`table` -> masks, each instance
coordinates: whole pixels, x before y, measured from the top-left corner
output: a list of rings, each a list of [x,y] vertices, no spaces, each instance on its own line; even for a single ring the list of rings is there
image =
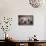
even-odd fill
[[[17,45],[15,46],[41,46],[39,45],[43,46],[46,46],[46,40],[43,40],[35,41],[23,40],[10,40],[6,43]]]

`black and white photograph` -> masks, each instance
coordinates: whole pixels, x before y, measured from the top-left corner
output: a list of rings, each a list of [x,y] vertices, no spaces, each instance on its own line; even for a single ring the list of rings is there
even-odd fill
[[[19,15],[18,18],[18,24],[21,25],[33,25],[33,15]]]

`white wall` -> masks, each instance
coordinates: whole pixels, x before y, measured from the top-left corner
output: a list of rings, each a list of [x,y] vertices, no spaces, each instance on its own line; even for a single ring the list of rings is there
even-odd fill
[[[45,24],[45,20],[46,22],[45,17],[46,13],[44,12],[46,12],[46,8],[42,7],[38,8],[35,8],[31,7],[28,0],[0,0],[0,15],[1,17],[6,16],[7,18],[7,16],[9,17],[13,17],[12,27],[11,27],[10,31],[7,31],[14,36],[12,37],[16,37],[17,40],[26,40],[30,37],[31,37],[35,34],[36,34],[38,39],[41,40],[42,40],[46,39],[45,36],[46,38],[45,33],[46,35],[45,30],[46,30],[45,26],[46,28]],[[18,23],[18,15],[33,15],[34,19],[34,25],[30,26],[19,26]],[[0,39],[2,39],[2,36],[0,36]],[[1,32],[2,32],[2,31],[1,30]],[[0,34],[1,34],[1,33],[0,32]]]

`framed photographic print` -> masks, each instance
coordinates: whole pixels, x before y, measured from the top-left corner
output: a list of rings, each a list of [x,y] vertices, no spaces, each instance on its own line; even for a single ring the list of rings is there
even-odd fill
[[[33,25],[33,15],[18,15],[18,25]]]

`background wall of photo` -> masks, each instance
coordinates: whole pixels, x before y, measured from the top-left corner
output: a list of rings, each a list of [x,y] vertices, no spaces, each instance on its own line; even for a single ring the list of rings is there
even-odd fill
[[[6,32],[8,33],[12,36],[10,37],[13,37],[17,40],[28,40],[29,38],[30,36],[30,38],[35,34],[37,37],[37,39],[42,40],[46,40],[46,7],[45,9],[46,6],[38,8],[34,8],[30,6],[32,5],[30,5],[28,0],[0,0],[0,20],[4,21],[3,20],[4,15],[6,17],[12,17],[13,18],[12,21],[12,25],[9,31]],[[25,26],[19,26],[18,23],[18,15],[33,15],[33,19],[34,23],[33,25]],[[0,39],[4,39],[4,35],[3,37],[4,33],[0,28]]]

